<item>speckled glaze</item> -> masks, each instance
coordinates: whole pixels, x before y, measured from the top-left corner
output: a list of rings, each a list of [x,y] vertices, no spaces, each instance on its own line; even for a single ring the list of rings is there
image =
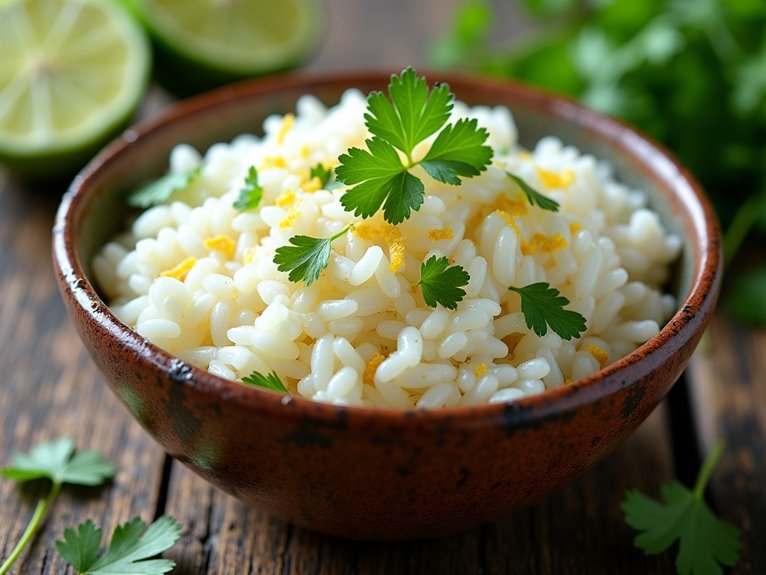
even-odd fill
[[[569,100],[512,83],[435,73],[428,80],[448,81],[458,98],[470,104],[509,105],[518,123],[522,143],[530,145],[547,133],[612,162],[623,182],[646,189],[667,226],[684,237],[685,247],[675,283],[680,309],[658,335],[630,355],[581,381],[512,403],[430,411],[342,408],[246,387],[192,367],[151,344],[123,324],[109,311],[92,282],[88,263],[97,248],[125,223],[125,190],[166,170],[169,149],[183,141],[203,150],[216,141],[227,140],[244,131],[258,131],[265,115],[290,111],[301,94],[312,93],[332,104],[348,86],[367,91],[385,87],[389,74],[365,73],[325,77],[288,76],[234,85],[182,103],[161,116],[131,129],[97,156],[73,182],[60,207],[53,232],[54,260],[61,292],[76,327],[109,386],[166,451],[218,487],[285,520],[313,530],[355,539],[400,540],[451,533],[491,522],[541,498],[585,471],[629,436],[657,405],[680,375],[709,320],[718,294],[722,272],[720,233],[712,210],[696,182],[664,149],[630,127],[587,110]]]

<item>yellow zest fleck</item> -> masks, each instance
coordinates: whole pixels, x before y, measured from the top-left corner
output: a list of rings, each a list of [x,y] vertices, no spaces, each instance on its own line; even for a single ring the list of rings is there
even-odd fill
[[[224,254],[230,258],[233,256],[236,248],[236,244],[234,240],[227,236],[220,235],[222,236],[211,237],[207,238],[204,242],[205,249],[218,251]]]
[[[510,198],[505,195],[499,195],[495,202],[495,206],[496,210],[507,212],[510,216],[515,217],[526,215],[528,212],[528,201],[521,195],[514,199]]]
[[[355,235],[361,239],[368,241],[373,241],[377,237],[382,236],[390,225],[386,222],[376,222],[368,220],[362,220],[364,221],[352,225],[350,228]]]
[[[300,149],[300,154],[302,158],[308,158],[311,154],[311,148],[307,145],[302,145]]]
[[[385,234],[384,238],[388,245],[390,264],[390,270],[395,273],[399,270],[404,261],[405,249],[403,235],[397,227],[391,226],[390,230]]]
[[[160,273],[161,277],[170,277],[180,281],[184,281],[188,273],[193,267],[198,259],[194,257],[187,257],[177,265]]]
[[[528,161],[533,159],[533,155],[529,152],[525,150],[523,150],[518,153],[519,158],[525,161]]]
[[[573,236],[579,232],[582,228],[581,224],[577,222],[571,222],[569,225],[570,232]]]
[[[556,234],[552,236],[547,236],[543,234],[535,233],[530,241],[522,241],[522,255],[531,255],[535,253],[549,253],[566,248],[568,244],[567,240],[560,234]]]
[[[262,163],[258,169],[263,170],[274,168],[282,168],[286,167],[286,162],[283,156],[268,156],[264,158]]]
[[[380,222],[375,222],[366,220],[352,226],[351,231],[360,238],[369,241],[374,241],[379,238],[383,239],[387,245],[389,253],[390,268],[392,272],[396,273],[404,262],[405,248],[403,235],[400,229],[396,226],[384,221]]]
[[[543,184],[550,189],[561,189],[566,188],[574,182],[575,178],[574,174],[572,170],[565,170],[559,173],[548,171],[538,167],[536,170]]]
[[[518,237],[521,238],[521,232],[519,227],[517,223],[511,214],[504,210],[495,210],[494,214],[496,213],[505,220],[510,227],[515,230]]]
[[[594,344],[588,344],[585,348],[599,363],[603,367],[608,361],[608,355],[606,351],[600,347]]]
[[[477,379],[483,377],[488,371],[488,365],[485,363],[478,363],[474,368],[474,374]]]
[[[245,264],[249,264],[253,262],[255,258],[256,251],[256,247],[250,247],[245,250],[243,257],[243,263]]]
[[[302,185],[303,191],[307,193],[311,193],[322,189],[322,183],[320,177],[313,177],[307,182]]]
[[[377,369],[380,364],[385,360],[385,356],[380,354],[376,354],[369,359],[366,364],[364,372],[363,377],[364,384],[370,385],[374,385],[374,376]]]
[[[436,241],[443,240],[452,240],[454,237],[451,227],[441,228],[442,229],[436,228],[430,229],[428,232],[428,237],[432,240]]]
[[[569,385],[573,383],[575,381],[571,378],[567,378],[564,382],[564,385]]]
[[[287,190],[278,196],[275,200],[275,205],[281,208],[287,208],[293,205],[297,196],[293,190]]]
[[[294,114],[289,113],[284,116],[279,132],[276,139],[278,144],[282,144],[287,134],[292,128],[295,122],[295,118]]]
[[[299,209],[300,201],[291,206],[286,217],[279,222],[280,228],[285,229],[292,227],[297,219],[301,213]]]

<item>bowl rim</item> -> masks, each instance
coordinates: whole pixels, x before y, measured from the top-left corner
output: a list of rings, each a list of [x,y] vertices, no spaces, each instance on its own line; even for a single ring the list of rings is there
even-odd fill
[[[95,156],[75,178],[64,196],[57,212],[53,229],[53,260],[63,297],[68,298],[85,316],[137,355],[140,362],[147,362],[168,373],[184,369],[185,377],[173,379],[195,392],[246,409],[254,415],[272,414],[280,417],[307,418],[318,424],[336,422],[340,414],[350,429],[372,425],[442,423],[455,420],[473,424],[511,418],[514,424],[549,418],[603,398],[637,383],[690,341],[699,336],[704,322],[694,321],[697,314],[709,315],[716,304],[722,276],[722,240],[717,218],[699,183],[667,149],[639,130],[620,120],[592,111],[568,97],[516,81],[454,72],[422,71],[430,80],[460,85],[479,84],[485,89],[501,92],[509,100],[579,125],[593,135],[619,147],[627,157],[645,167],[649,176],[685,204],[684,231],[694,230],[693,240],[700,255],[696,259],[687,296],[658,334],[632,352],[593,374],[569,384],[510,402],[429,409],[341,406],[247,386],[215,375],[185,362],[146,340],[113,314],[85,275],[73,234],[74,216],[85,209],[93,196],[89,187],[91,182],[132,146],[173,124],[210,108],[299,88],[306,93],[323,86],[351,88],[361,83],[385,84],[392,72],[388,69],[328,73],[306,72],[290,73],[231,84],[176,103],[154,116],[135,124]],[[640,377],[621,377],[621,373],[630,368],[638,370]]]

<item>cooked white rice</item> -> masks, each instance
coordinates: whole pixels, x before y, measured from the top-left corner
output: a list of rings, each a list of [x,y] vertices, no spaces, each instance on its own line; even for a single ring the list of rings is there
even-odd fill
[[[475,117],[489,132],[495,159],[487,171],[457,187],[439,183],[415,169],[427,188],[423,207],[394,229],[379,214],[362,222],[339,203],[344,187],[318,191],[308,172],[318,162],[336,166],[338,156],[352,146],[363,147],[367,134],[363,118],[367,101],[359,91],[348,90],[337,106],[328,109],[311,95],[299,99],[296,115],[274,116],[265,120],[263,138],[247,135],[211,147],[203,157],[188,145],[178,145],[170,155],[172,173],[202,165],[202,175],[165,205],[150,208],[133,221],[128,231],[109,242],[93,260],[94,273],[115,314],[144,337],[189,363],[235,381],[254,372],[276,372],[292,393],[314,400],[349,405],[428,408],[511,401],[574,381],[625,355],[656,334],[675,308],[674,298],[660,291],[681,248],[680,238],[665,232],[656,213],[646,207],[646,195],[614,181],[609,166],[552,137],[544,138],[530,152],[518,146],[515,126],[509,109],[455,105],[453,117]],[[526,327],[518,295],[507,288],[546,281],[571,301],[568,307],[587,318],[587,329],[578,340],[564,341],[551,330],[541,338]],[[354,230],[334,242],[328,268],[314,284],[292,283],[273,263],[275,250],[297,234],[326,238],[351,223]],[[471,274],[465,297],[454,311],[425,306],[418,283],[421,261],[433,254],[449,257]],[[251,165],[256,165],[265,194],[258,209],[239,213],[233,206]],[[506,174],[507,169],[561,204],[559,213],[529,207]]]

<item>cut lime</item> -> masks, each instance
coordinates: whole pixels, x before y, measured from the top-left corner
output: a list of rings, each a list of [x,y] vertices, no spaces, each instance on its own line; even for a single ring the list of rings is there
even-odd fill
[[[322,12],[319,0],[130,0],[140,13],[155,42],[158,80],[173,91],[184,95],[201,91],[231,81],[290,68],[307,58],[316,47],[323,28]]]
[[[11,0],[0,5],[0,160],[20,173],[39,179],[59,177],[80,167],[97,148],[129,119],[144,94],[150,66],[150,52],[144,32],[114,0]]]

